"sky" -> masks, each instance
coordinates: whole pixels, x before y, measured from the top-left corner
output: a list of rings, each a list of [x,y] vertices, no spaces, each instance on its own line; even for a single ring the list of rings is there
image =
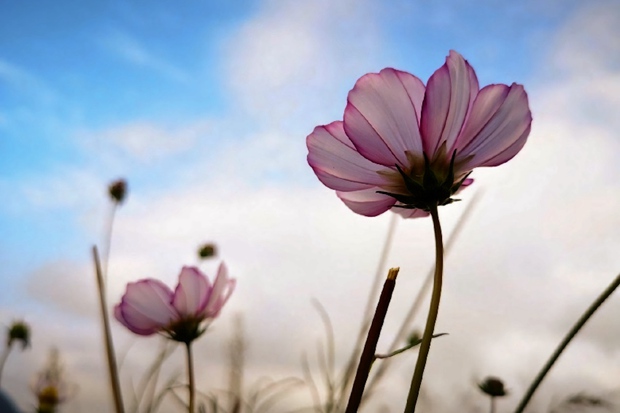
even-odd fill
[[[486,411],[487,402],[476,390],[476,383],[491,374],[503,378],[511,394],[500,403],[500,412],[514,408],[527,385],[574,321],[620,271],[620,189],[619,178],[620,128],[620,10],[617,1],[502,0],[426,2],[398,0],[318,1],[266,0],[225,2],[77,1],[36,2],[0,0],[0,193],[0,324],[23,318],[32,326],[32,349],[9,356],[1,384],[24,410],[33,410],[29,384],[53,346],[59,349],[69,379],[79,386],[64,412],[113,411],[105,386],[105,369],[90,247],[102,244],[110,209],[105,187],[120,176],[129,183],[128,200],[116,211],[107,294],[110,305],[119,301],[127,282],[153,276],[173,286],[182,265],[199,265],[210,277],[224,260],[238,286],[222,314],[196,346],[197,379],[202,389],[216,393],[227,384],[227,348],[236,318],[241,317],[248,347],[245,383],[248,389],[261,377],[301,377],[303,354],[317,373],[316,347],[326,334],[312,300],[322,303],[334,325],[337,367],[341,369],[351,351],[391,219],[389,213],[372,219],[355,215],[316,179],[306,161],[305,139],[315,126],[342,119],[347,93],[361,75],[393,66],[427,80],[453,48],[475,68],[481,85],[516,82],[525,85],[533,115],[532,132],[524,149],[506,165],[474,171],[475,184],[462,193],[462,201],[439,211],[448,236],[476,193],[479,199],[447,258],[442,303],[436,330],[450,333],[433,343],[421,400],[431,412]],[[582,391],[620,401],[620,352],[619,297],[612,296],[573,342],[533,400],[531,411],[562,411],[561,400]],[[387,348],[433,262],[432,226],[429,219],[398,220],[385,267],[402,268],[378,348]],[[160,339],[135,337],[113,321],[113,332],[125,387],[138,378],[152,360]],[[415,359],[415,352],[401,355],[364,411],[402,412]],[[298,389],[271,411],[286,412],[310,404],[308,389]],[[219,257],[199,264],[195,255],[199,243],[216,242]],[[181,371],[183,358],[177,350],[165,373]],[[422,328],[424,311],[410,328]]]

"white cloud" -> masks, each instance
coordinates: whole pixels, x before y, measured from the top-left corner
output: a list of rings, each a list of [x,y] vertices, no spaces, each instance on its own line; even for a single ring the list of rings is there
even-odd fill
[[[134,162],[147,163],[156,162],[168,157],[181,154],[195,147],[200,140],[205,140],[212,127],[210,122],[198,121],[191,124],[183,125],[175,128],[144,121],[137,121],[105,129],[98,132],[80,132],[76,139],[91,152],[108,154],[108,157],[125,157],[127,162]]]
[[[250,114],[254,115],[264,123],[279,127],[293,124],[310,126],[323,116],[341,116],[346,100],[345,93],[359,76],[371,70],[377,70],[381,59],[381,33],[378,29],[376,17],[373,13],[374,3],[363,1],[330,2],[326,1],[297,2],[269,0],[255,17],[245,23],[233,38],[226,41],[223,47],[228,52],[222,69],[236,97]]]

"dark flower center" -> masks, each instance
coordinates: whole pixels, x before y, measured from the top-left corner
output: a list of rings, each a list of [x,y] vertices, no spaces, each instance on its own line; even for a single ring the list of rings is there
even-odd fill
[[[451,159],[449,168],[445,177],[436,175],[427,156],[424,152],[424,173],[420,176],[416,176],[412,173],[408,173],[402,169],[399,165],[395,165],[403,181],[407,194],[379,191],[376,192],[390,196],[397,200],[401,204],[394,207],[410,209],[421,209],[427,211],[432,207],[449,204],[457,200],[450,197],[457,192],[469,174],[467,174],[461,179],[455,183],[454,164],[456,151],[454,151]]]

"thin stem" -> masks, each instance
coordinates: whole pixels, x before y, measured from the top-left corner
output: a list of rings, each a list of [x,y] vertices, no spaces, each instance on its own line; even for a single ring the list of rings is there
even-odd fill
[[[357,413],[361,401],[364,389],[370,371],[380,334],[389,305],[395,285],[396,278],[400,268],[391,268],[385,281],[367,337],[355,377],[348,404],[345,413]]]
[[[189,400],[189,404],[188,413],[195,413],[195,381],[194,376],[193,361],[191,347],[191,341],[186,343],[187,356],[188,374]]]
[[[110,373],[110,383],[113,395],[116,413],[124,413],[117,363],[112,339],[106,300],[104,282],[97,247],[93,245],[92,250],[100,302],[100,307],[104,330],[104,338],[107,356],[109,373]]]
[[[107,283],[108,275],[109,260],[111,249],[111,243],[112,239],[113,227],[115,216],[116,211],[118,203],[114,200],[111,205],[111,209],[108,224],[106,236],[104,246],[103,254],[102,271],[105,283]]]
[[[443,246],[442,233],[438,213],[437,206],[433,205],[429,210],[433,223],[435,239],[436,260],[434,278],[434,283],[429,312],[425,329],[417,360],[404,413],[414,413],[419,394],[423,375],[429,352],[433,332],[438,314],[441,294],[443,270]]]
[[[0,382],[1,382],[3,370],[7,359],[12,347],[11,345],[7,345],[7,346],[4,351],[1,358],[0,359]]]
[[[490,396],[490,413],[495,413],[496,410],[495,409],[496,406],[495,401],[496,397],[492,396]]]
[[[414,342],[402,348],[386,354],[375,354],[375,359],[388,359],[392,357],[402,353],[417,346],[421,343],[421,340]],[[437,338],[448,334],[446,333],[438,333],[440,334],[435,334],[431,337],[433,338]]]
[[[435,268],[431,268],[425,279],[399,329],[388,349],[388,352],[395,351],[399,344],[403,342],[410,331],[410,325],[415,318],[432,283]],[[449,236],[444,247],[444,260],[452,246],[458,237],[482,195],[482,191],[478,190],[467,205]],[[363,402],[371,395],[373,390],[383,377],[388,368],[391,364],[391,360],[386,360],[377,367],[377,368],[366,388],[366,391],[364,395]]]
[[[538,374],[532,383],[514,413],[522,413],[532,397],[534,393],[561,354],[576,335],[589,319],[603,303],[615,290],[620,284],[620,273],[615,279],[590,306],[571,329],[556,349],[542,369]]]

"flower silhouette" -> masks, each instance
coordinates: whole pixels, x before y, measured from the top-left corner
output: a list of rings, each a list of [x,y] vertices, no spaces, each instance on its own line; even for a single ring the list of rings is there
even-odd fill
[[[452,197],[458,190],[472,182],[467,176],[476,167],[500,165],[514,157],[523,147],[529,134],[532,119],[527,96],[522,85],[493,84],[480,89],[474,70],[460,54],[452,50],[444,63],[429,79],[426,86],[414,75],[390,68],[362,76],[349,93],[343,120],[317,127],[307,138],[308,162],[321,182],[333,190],[352,211],[365,216],[376,216],[393,207],[405,217],[425,216],[432,205],[444,205],[453,201]]]

